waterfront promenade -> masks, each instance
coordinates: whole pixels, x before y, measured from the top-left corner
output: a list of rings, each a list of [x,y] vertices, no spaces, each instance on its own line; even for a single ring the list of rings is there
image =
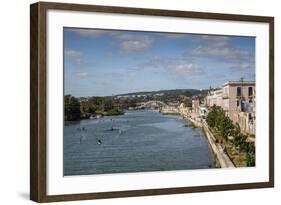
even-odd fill
[[[209,128],[209,127],[206,122],[205,119],[200,118],[197,114],[193,113],[189,113],[188,110],[175,106],[171,106],[165,105],[158,111],[164,114],[168,114],[166,113],[172,114],[176,113],[180,114],[183,118],[191,122],[194,126],[202,128],[204,132],[208,142],[211,148],[217,163],[219,167],[224,168],[234,168],[236,167],[234,163],[233,163],[228,155],[225,151],[225,146],[223,143],[217,142],[216,138],[215,137]]]
[[[183,117],[191,122],[197,127],[198,127],[202,128],[205,133],[207,139],[209,144],[212,149],[214,155],[221,168],[235,168],[235,166],[229,157],[224,151],[223,144],[219,143],[217,143],[215,138],[209,128],[205,120],[203,119],[197,120],[199,119],[194,119],[190,116],[186,115],[182,115]]]

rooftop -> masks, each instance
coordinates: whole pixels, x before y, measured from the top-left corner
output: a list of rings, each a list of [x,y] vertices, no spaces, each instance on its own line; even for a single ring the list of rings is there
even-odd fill
[[[240,86],[244,85],[248,85],[255,86],[255,81],[227,81],[227,82],[223,84],[223,87],[228,85],[233,86],[235,86],[242,85]]]

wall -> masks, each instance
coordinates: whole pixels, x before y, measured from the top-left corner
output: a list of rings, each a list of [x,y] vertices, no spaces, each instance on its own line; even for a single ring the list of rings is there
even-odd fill
[[[1,36],[0,40],[1,52],[0,80],[1,98],[0,102],[1,114],[1,129],[0,154],[1,158],[0,181],[1,191],[0,204],[16,204],[25,205],[34,203],[28,200],[29,184],[29,3],[35,1],[19,0],[10,0],[1,2]],[[269,0],[265,1],[257,0],[189,0],[175,0],[171,1],[157,0],[125,0],[75,0],[70,2],[74,2],[98,4],[157,8],[217,12],[275,16],[276,36],[275,44],[276,48],[275,63],[276,71],[275,75],[280,78],[281,56],[280,55],[281,17],[279,1]],[[230,205],[247,204],[277,204],[277,200],[280,200],[281,189],[280,172],[281,140],[280,125],[276,129],[276,187],[272,189],[246,190],[189,194],[165,196],[146,197],[119,199],[100,200],[94,201],[72,202],[68,204],[94,204],[99,205],[120,204],[124,205],[157,204],[167,205],[174,204],[225,204]],[[279,106],[276,106],[275,115],[276,123],[279,124],[281,114]],[[280,92],[276,92],[276,105],[280,105]],[[276,90],[280,90],[281,86],[281,80],[276,81]],[[67,204],[65,203],[52,203],[55,204]],[[67,1],[59,0],[63,2]]]
[[[207,96],[207,102],[209,107],[212,107],[213,105],[220,106],[222,107],[223,105],[223,90],[221,89],[215,91],[211,91],[212,94],[209,96]]]

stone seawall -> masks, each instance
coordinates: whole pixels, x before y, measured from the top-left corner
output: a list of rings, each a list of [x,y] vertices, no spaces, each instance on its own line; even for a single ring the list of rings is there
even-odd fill
[[[200,122],[191,118],[187,116],[184,116],[185,118],[191,122],[197,127],[201,127],[205,133],[206,139],[207,137],[208,142],[211,147],[214,154],[221,168],[235,168],[235,166],[228,156],[224,151],[222,146],[220,143],[216,143],[216,140],[205,121]]]

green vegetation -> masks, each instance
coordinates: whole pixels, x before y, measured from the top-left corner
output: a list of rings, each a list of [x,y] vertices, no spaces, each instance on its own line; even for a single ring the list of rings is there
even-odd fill
[[[81,109],[82,117],[85,118],[89,118],[89,116],[94,116],[98,115],[105,116],[119,115],[124,114],[123,110],[127,108],[129,105],[133,106],[133,103],[127,102],[123,103],[113,97],[92,97],[85,99],[81,99]]]
[[[186,127],[189,127],[194,129],[198,127],[194,125],[195,124],[191,122],[188,124],[183,125]]]
[[[95,114],[104,116],[108,116],[121,115],[125,113],[121,110],[119,109],[110,109],[112,110],[104,111],[96,111]]]
[[[185,89],[177,89],[173,90],[165,90],[145,92],[139,92],[116,95],[117,96],[109,96],[99,97],[95,96],[91,97],[83,97],[77,98],[68,94],[64,98],[64,119],[67,121],[73,121],[77,120],[90,118],[92,116],[100,115],[104,116],[115,115],[119,115],[123,114],[125,109],[132,109],[136,108],[140,103],[149,101],[154,100],[159,101],[163,101],[164,103],[177,102],[182,102],[187,106],[191,107],[191,100],[192,96],[196,95],[198,97],[203,99],[207,95],[207,90]],[[175,115],[180,114],[175,112],[176,113],[165,113],[163,114]]]
[[[207,94],[207,90],[202,91],[193,89],[176,89],[174,90],[165,90],[146,92],[140,92],[123,94],[116,96],[106,96],[100,97],[96,96],[90,97],[85,97],[75,98],[74,96],[68,95],[64,96],[65,112],[64,119],[67,121],[73,121],[77,120],[90,118],[92,116],[100,115],[104,116],[115,115],[119,115],[124,114],[124,110],[129,109],[133,109],[143,102],[146,102],[151,100],[162,101],[165,103],[182,101],[186,106],[191,106],[191,96],[196,95],[203,97]],[[176,113],[165,113],[163,114],[176,115],[180,114],[175,112]]]
[[[164,115],[180,115],[180,113],[178,112],[160,112]]]
[[[67,121],[72,121],[79,120],[81,116],[80,107],[80,103],[77,98],[74,97],[70,95],[66,95],[65,97],[64,95],[64,120]]]
[[[177,101],[183,102],[186,106],[191,107],[191,99],[194,95],[201,99],[204,99],[208,92],[208,90],[185,89],[173,89],[171,90],[161,90],[157,91],[141,92],[128,93],[119,95],[117,95],[121,97],[130,96],[134,96],[134,100],[137,102],[143,102],[152,100],[161,101],[166,102],[164,103],[175,102],[179,102]]]
[[[225,115],[225,113],[222,108],[217,106],[213,106],[211,111],[208,114],[206,119],[209,126],[209,127],[213,128],[217,128],[221,135],[226,141],[228,140],[228,136],[231,136],[235,130],[235,128],[230,119],[230,118]]]
[[[74,121],[82,119],[86,119],[96,115],[107,116],[120,115],[124,114],[124,110],[129,108],[127,107],[132,107],[134,108],[137,104],[137,102],[133,99],[120,99],[122,100],[109,96],[111,97],[101,97],[79,98],[74,98],[76,97],[70,95],[66,95],[64,98],[64,120],[67,121]]]
[[[248,136],[241,133],[240,129],[239,124],[233,124],[229,117],[225,113],[222,108],[217,106],[213,106],[207,116],[206,120],[208,125],[212,130],[216,136],[217,140],[224,141],[226,148],[227,152],[238,167],[239,165],[246,166],[255,166],[255,145],[251,142],[247,142]]]

